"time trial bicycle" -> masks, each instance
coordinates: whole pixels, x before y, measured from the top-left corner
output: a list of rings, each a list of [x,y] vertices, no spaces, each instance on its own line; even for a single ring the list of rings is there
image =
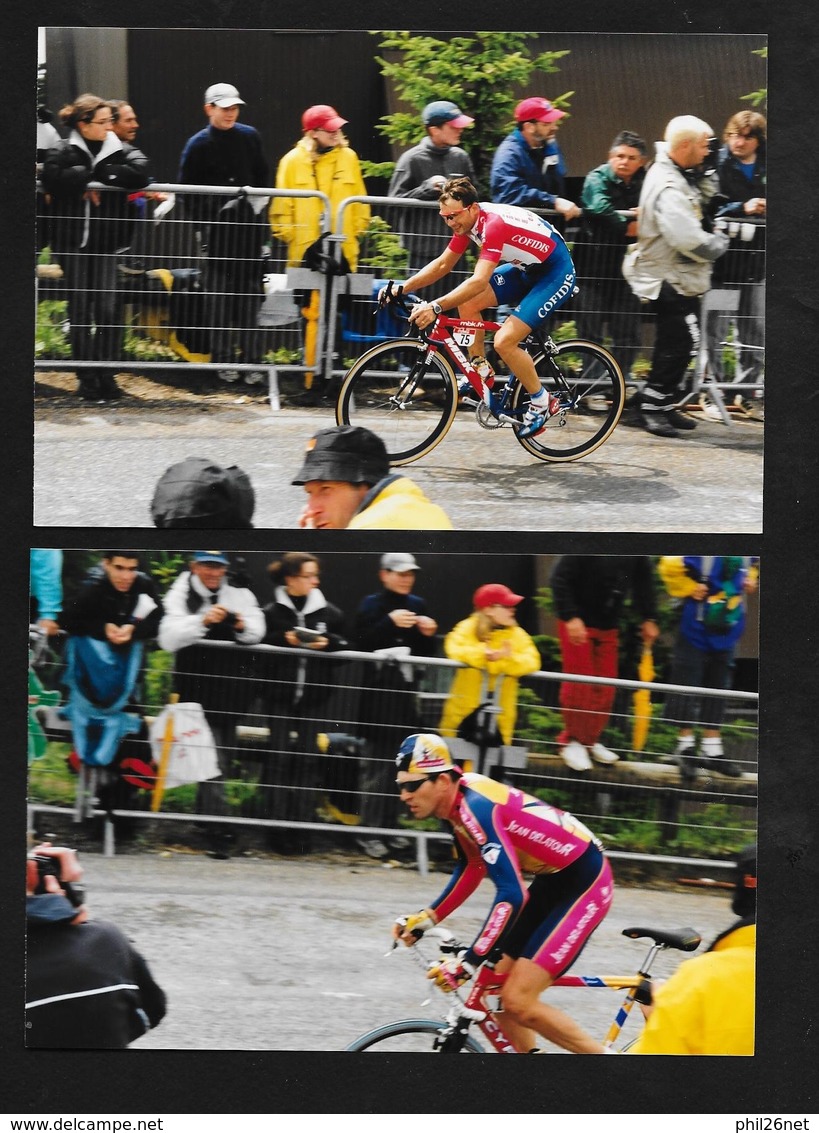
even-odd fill
[[[496,973],[492,962],[486,961],[477,971],[470,984],[445,996],[451,1005],[445,1019],[411,1018],[391,1022],[367,1032],[346,1047],[346,1051],[398,1053],[406,1052],[471,1053],[497,1052],[507,1054],[519,1053],[503,1030],[503,1013],[500,1009],[500,996],[504,977]],[[701,936],[689,927],[672,931],[642,927],[622,929],[624,936],[635,940],[648,939],[652,942],[637,973],[624,976],[605,976],[564,974],[554,981],[553,987],[625,989],[626,994],[603,1040],[604,1048],[613,1051],[634,1004],[651,1002],[651,968],[658,954],[668,948],[693,953],[701,943]],[[409,951],[420,966],[426,968],[434,961],[429,946],[424,952],[424,943],[432,939],[438,952],[444,955],[456,955],[464,948],[446,929],[430,929]]]
[[[336,401],[336,424],[367,427],[383,439],[392,465],[404,465],[425,456],[441,442],[453,424],[461,397],[466,408],[474,407],[477,423],[489,431],[510,426],[521,445],[533,456],[549,463],[574,461],[594,451],[613,433],[622,413],[626,395],[625,382],[617,362],[606,349],[588,340],[573,339],[556,343],[533,332],[522,344],[531,354],[542,384],[561,406],[539,434],[523,437],[520,432],[530,395],[515,376],[498,374],[484,379],[472,363],[467,352],[479,329],[494,333],[502,326],[500,322],[463,320],[442,315],[424,331],[413,326],[407,336],[381,342],[358,358],[343,378]],[[408,317],[416,298],[394,290],[389,282],[384,298],[401,317]]]

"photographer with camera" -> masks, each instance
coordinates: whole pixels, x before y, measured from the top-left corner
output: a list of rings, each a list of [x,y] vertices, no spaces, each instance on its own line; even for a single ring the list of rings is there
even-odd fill
[[[243,657],[239,649],[211,649],[205,643],[211,641],[221,641],[250,646],[261,641],[265,632],[265,620],[256,598],[243,579],[230,578],[228,558],[219,550],[194,551],[189,568],[174,581],[164,600],[165,613],[160,624],[158,638],[160,647],[175,654],[174,687],[181,701],[201,704],[214,737],[221,774],[220,778],[199,783],[197,795],[197,812],[224,815],[227,811],[223,779],[230,774],[237,724],[241,715],[249,710],[252,693],[253,657]],[[232,838],[231,830],[213,827],[211,849],[215,857],[227,857]]]
[[[693,419],[675,408],[699,331],[698,325],[701,296],[710,289],[713,263],[726,251],[729,241],[725,233],[713,231],[712,204],[720,189],[715,165],[718,142],[707,122],[686,114],[671,120],[666,127],[664,143],[657,143],[656,159],[646,175],[639,199],[638,241],[626,250],[622,271],[632,290],[656,314],[656,333],[651,372],[639,396],[638,420],[654,436],[673,438],[697,426]]]
[[[114,924],[88,920],[83,888],[78,884],[83,874],[75,850],[45,843],[36,846],[26,857],[27,952],[26,957],[26,1046],[41,1049],[122,1049],[157,1025],[166,1013],[166,996],[152,976],[144,959]]]

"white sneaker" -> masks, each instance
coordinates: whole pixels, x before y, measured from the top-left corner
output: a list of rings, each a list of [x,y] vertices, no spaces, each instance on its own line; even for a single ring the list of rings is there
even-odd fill
[[[608,749],[601,742],[597,742],[588,749],[593,761],[602,764],[613,764],[619,761],[619,755]]]
[[[223,369],[216,372],[219,380],[231,384],[239,382],[241,376],[239,371],[235,369]]]
[[[245,372],[243,376],[244,383],[249,386],[262,385],[267,382],[267,374],[262,371],[251,371],[249,372]]]
[[[585,746],[581,744],[576,740],[572,740],[562,748],[560,753],[565,764],[571,769],[575,771],[582,771],[591,770],[593,765],[588,751]]]

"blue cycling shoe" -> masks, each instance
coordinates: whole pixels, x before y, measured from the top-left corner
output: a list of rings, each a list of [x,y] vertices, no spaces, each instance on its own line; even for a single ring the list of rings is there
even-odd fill
[[[526,438],[536,435],[544,429],[550,418],[561,409],[558,397],[550,397],[548,408],[529,405],[525,413],[522,424],[517,431],[518,438]]]

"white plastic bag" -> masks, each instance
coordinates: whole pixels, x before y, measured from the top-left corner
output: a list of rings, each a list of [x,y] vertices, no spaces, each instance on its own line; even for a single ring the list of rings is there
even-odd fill
[[[150,726],[150,743],[154,760],[160,767],[167,726],[170,717],[173,725],[172,738],[164,782],[165,791],[184,784],[204,781],[218,776],[220,772],[214,739],[201,705],[197,703],[177,703],[165,707]]]

